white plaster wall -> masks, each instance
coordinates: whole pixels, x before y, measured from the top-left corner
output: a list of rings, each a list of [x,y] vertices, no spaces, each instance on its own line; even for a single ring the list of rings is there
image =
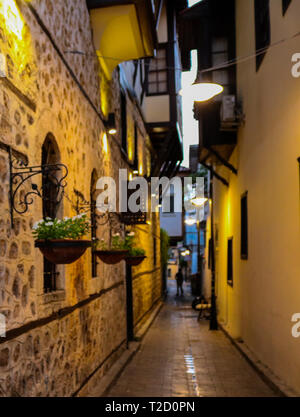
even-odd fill
[[[291,336],[291,316],[300,310],[300,252],[299,166],[297,159],[300,155],[300,126],[299,122],[300,100],[300,80],[291,76],[291,56],[300,51],[299,38],[294,38],[269,49],[258,72],[255,69],[255,59],[248,60],[238,65],[238,98],[242,100],[247,123],[239,129],[238,144],[230,161],[238,168],[238,176],[228,174],[228,170],[221,169],[221,173],[230,179],[230,189],[216,182],[215,222],[219,224],[219,249],[217,253],[217,288],[219,319],[234,337],[241,337],[262,362],[268,366],[289,385],[300,392],[300,340]],[[286,14],[282,17],[282,1],[272,0],[270,4],[271,10],[271,43],[290,37],[299,31],[300,2],[293,0]],[[253,53],[255,49],[254,18],[254,0],[236,1],[237,37],[237,56],[244,56]],[[240,259],[240,196],[248,190],[249,259],[245,261]],[[226,280],[227,240],[229,236],[234,236],[234,287],[228,287]]]

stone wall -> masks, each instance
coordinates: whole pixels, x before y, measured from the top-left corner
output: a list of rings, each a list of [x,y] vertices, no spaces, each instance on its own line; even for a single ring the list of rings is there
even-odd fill
[[[9,193],[9,162],[6,144],[26,156],[30,166],[40,165],[42,144],[49,133],[55,139],[60,153],[60,159],[68,168],[66,195],[62,202],[61,216],[74,216],[75,190],[79,191],[89,200],[91,175],[95,169],[97,176],[112,176],[118,179],[118,169],[128,167],[128,162],[121,154],[119,137],[108,137],[107,153],[103,145],[104,126],[102,118],[103,103],[100,98],[105,96],[105,108],[116,112],[117,125],[120,117],[120,83],[117,69],[109,90],[94,55],[87,7],[84,0],[69,1],[43,1],[21,2],[14,16],[13,27],[2,12],[0,16],[0,52],[6,56],[7,79],[0,79],[0,286],[0,312],[6,316],[7,338],[0,338],[0,395],[44,396],[71,395],[80,389],[90,374],[98,369],[102,374],[122,352],[126,338],[125,262],[112,266],[99,263],[96,277],[91,279],[91,251],[89,250],[74,264],[59,267],[59,291],[43,294],[43,256],[34,246],[31,230],[33,223],[42,217],[42,203],[40,198],[34,197],[33,203],[24,215],[14,214],[14,228],[10,224]],[[143,273],[134,280],[134,300],[135,322],[144,318],[160,295],[159,242],[157,238],[157,269],[151,265],[152,232],[159,235],[159,225],[143,225],[143,244],[149,257],[134,273]],[[127,96],[129,129],[128,148],[133,147],[132,123],[137,122],[140,131],[139,146],[143,170],[149,166],[149,142],[143,121],[134,101]],[[98,227],[97,235],[108,239],[109,225]],[[30,191],[32,182],[41,185],[41,176],[28,181],[25,190]],[[64,51],[75,48],[88,55],[69,54]]]

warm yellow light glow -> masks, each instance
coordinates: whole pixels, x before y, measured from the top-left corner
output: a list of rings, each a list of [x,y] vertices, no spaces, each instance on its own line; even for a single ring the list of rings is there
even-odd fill
[[[138,175],[139,171],[138,170],[134,170],[133,173],[134,175]]]
[[[203,206],[208,200],[208,198],[200,197],[195,197],[197,198],[193,198],[191,201],[194,206],[199,207]]]
[[[116,134],[117,132],[118,131],[114,128],[110,128],[112,129],[109,129],[108,133],[112,135]]]
[[[0,4],[0,7],[5,20],[5,24],[8,30],[13,33],[21,40],[24,26],[24,23],[21,15],[14,0],[2,0]]]
[[[93,37],[95,48],[99,58],[100,64],[107,79],[111,80],[113,71],[117,66],[121,62],[140,58],[152,55],[153,51],[149,51],[142,38],[140,24],[137,14],[135,4],[113,5],[110,7],[98,7],[91,10],[90,15],[93,31]]]
[[[110,85],[103,71],[99,71],[100,85],[101,86],[100,91],[100,96],[101,110],[105,119],[107,117],[109,113],[109,106],[110,98],[109,100],[110,92]]]
[[[147,224],[150,225],[151,225],[151,221],[147,221]]]
[[[207,101],[218,95],[222,93],[224,89],[221,85],[213,83],[197,83],[190,86],[186,89],[183,91],[184,90],[179,91],[182,96],[184,92],[184,94],[189,96],[192,100],[198,102],[202,102]]]
[[[104,133],[102,139],[103,144],[103,148],[106,155],[108,152],[108,146],[107,135],[108,134]]]
[[[131,162],[133,162],[133,141],[131,136],[129,136],[127,142],[127,150],[128,160]]]
[[[144,166],[140,165],[139,170],[139,174],[142,175],[143,173],[143,167]]]
[[[196,224],[197,220],[196,222],[196,219],[191,218],[187,218],[185,221],[185,224],[189,226],[191,226],[195,224]]]
[[[129,176],[129,181],[132,181],[133,179],[133,175],[130,171]]]

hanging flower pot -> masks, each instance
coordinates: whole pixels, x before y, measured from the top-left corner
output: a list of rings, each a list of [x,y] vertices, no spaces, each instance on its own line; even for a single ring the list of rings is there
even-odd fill
[[[121,261],[125,258],[128,253],[128,250],[95,250],[94,252],[98,258],[99,258],[105,263],[110,265],[119,263]]]
[[[120,233],[116,233],[112,235],[110,245],[108,245],[104,242],[104,238],[99,241],[93,242],[94,249],[93,253],[103,262],[110,265],[116,264],[120,262],[125,259],[125,258],[128,253],[128,249],[125,245],[125,241],[120,235]]]
[[[35,247],[39,248],[46,259],[55,264],[69,264],[74,262],[83,255],[87,248],[91,246],[91,241],[81,239],[88,231],[89,233],[90,224],[85,213],[71,218],[65,217],[63,220],[47,218],[35,223],[33,227],[33,234],[36,239],[35,242]]]
[[[128,232],[125,239],[126,243],[127,248],[128,247],[129,251],[128,255],[126,257],[126,261],[127,265],[134,266],[136,266],[142,263],[146,257],[145,254],[145,250],[142,248],[136,247],[134,244],[134,239],[135,233],[133,232]]]
[[[146,257],[145,255],[141,255],[133,256],[129,255],[126,257],[126,261],[127,265],[134,266],[136,266],[142,263]]]
[[[70,264],[76,261],[83,255],[87,248],[91,246],[91,241],[87,240],[58,239],[51,240],[35,240],[35,247],[39,248],[42,253],[46,259],[55,264]]]

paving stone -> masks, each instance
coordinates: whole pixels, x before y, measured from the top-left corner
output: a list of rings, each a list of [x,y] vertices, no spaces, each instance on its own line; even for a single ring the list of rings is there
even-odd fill
[[[174,282],[169,280],[169,294],[164,306],[142,342],[141,348],[133,359],[128,365],[108,394],[109,397],[123,397],[128,396],[139,397],[143,396],[148,397],[166,396],[179,397],[227,397],[266,397],[275,395],[221,331],[209,332],[207,320],[197,322],[197,315],[194,315],[191,306],[192,297],[189,293],[189,287],[187,283],[184,297],[177,297]]]

